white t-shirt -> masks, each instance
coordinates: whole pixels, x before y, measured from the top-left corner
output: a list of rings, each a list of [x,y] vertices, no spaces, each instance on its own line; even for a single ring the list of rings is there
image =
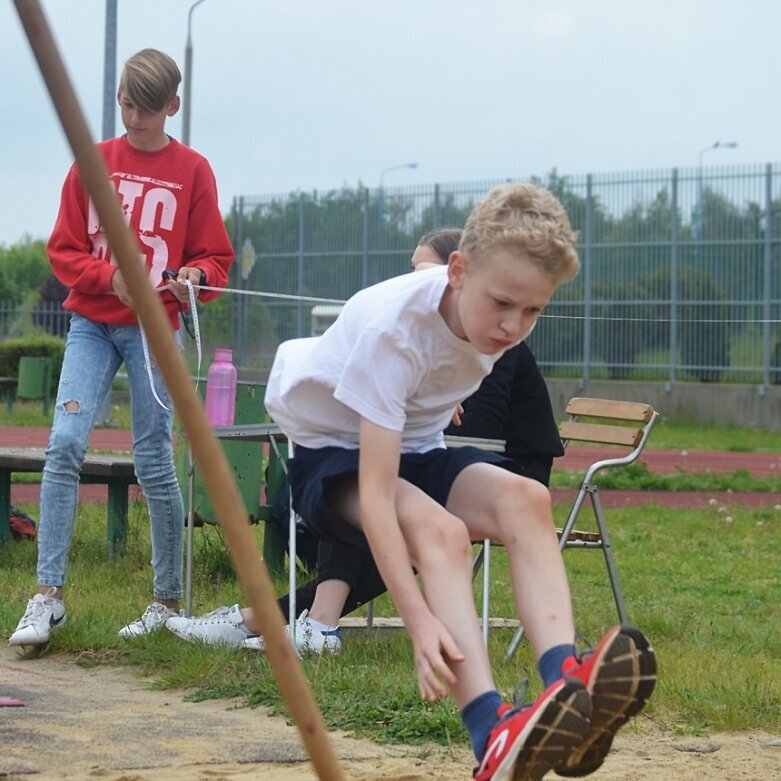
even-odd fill
[[[452,333],[438,310],[447,285],[447,267],[438,267],[393,278],[358,292],[345,305],[337,320],[319,337],[292,340],[279,346],[270,375],[264,402],[273,419],[294,443],[311,448],[331,446],[358,448],[361,417],[381,427],[402,433],[402,452],[423,452],[444,445],[442,431],[450,422],[456,405],[473,393],[501,355],[485,356]]]

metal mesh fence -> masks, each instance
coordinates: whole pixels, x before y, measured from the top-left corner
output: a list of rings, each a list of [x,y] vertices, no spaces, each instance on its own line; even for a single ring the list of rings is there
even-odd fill
[[[781,382],[781,163],[749,166],[562,176],[555,173],[536,181],[550,188],[562,201],[578,234],[582,272],[571,284],[560,287],[529,343],[547,376],[767,384]],[[231,345],[242,369],[264,373],[280,341],[319,332],[336,314],[332,301],[342,301],[361,288],[409,270],[410,255],[422,234],[437,227],[461,227],[474,206],[499,180],[387,188],[343,188],[335,191],[239,197],[228,220],[237,252],[229,291],[200,311],[205,354],[220,345]],[[41,318],[59,323],[57,312],[0,311],[0,339],[50,327]]]
[[[781,164],[748,166],[561,176],[555,173],[536,181],[550,188],[562,201],[578,234],[582,271],[574,282],[559,289],[529,343],[548,376],[634,379],[720,381],[766,384],[779,381],[781,341]],[[236,286],[245,290],[343,300],[362,287],[408,270],[412,250],[422,234],[437,227],[461,227],[474,206],[498,180],[410,187],[341,189],[337,191],[242,197],[235,201],[232,219],[233,236],[242,257],[235,275]],[[315,302],[274,300],[253,297],[238,320],[265,312],[264,330],[242,324],[241,357],[249,364],[267,363],[279,340],[309,334],[319,321]]]

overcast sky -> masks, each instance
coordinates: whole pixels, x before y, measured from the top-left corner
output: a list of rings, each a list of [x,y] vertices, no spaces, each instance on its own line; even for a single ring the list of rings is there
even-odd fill
[[[385,187],[543,175],[555,167],[564,174],[696,166],[702,150],[717,141],[738,141],[738,148],[713,150],[701,156],[706,166],[781,161],[781,45],[781,2],[775,0],[354,0],[205,0],[191,15],[194,58],[190,143],[210,160],[216,174],[224,214],[235,196],[378,184],[383,169],[414,161],[419,167],[385,172]],[[13,244],[26,234],[45,239],[55,219],[61,184],[72,158],[12,2],[0,2],[0,169],[1,173],[0,244]],[[105,0],[43,0],[42,4],[96,140],[102,134]],[[138,49],[151,46],[172,54],[183,69],[190,0],[118,0],[117,70]],[[181,136],[181,112],[167,126],[171,135]]]

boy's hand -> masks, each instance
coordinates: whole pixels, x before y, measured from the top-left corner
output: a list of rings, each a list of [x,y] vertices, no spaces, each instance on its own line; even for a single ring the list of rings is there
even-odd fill
[[[413,643],[415,663],[421,696],[424,701],[435,701],[448,695],[448,686],[456,683],[456,677],[447,662],[464,662],[464,657],[448,631],[434,616],[430,615],[429,619],[414,628],[410,626],[410,633]]]
[[[116,268],[111,278],[111,285],[112,289],[122,303],[128,307],[133,308],[133,302],[120,269]]]
[[[463,405],[459,404],[456,409],[453,415],[452,420],[452,424],[459,427],[462,423],[461,418],[462,413],[463,415],[464,410]]]
[[[196,289],[201,282],[201,271],[199,268],[187,267],[183,267],[178,270],[178,274],[176,278],[169,281],[170,289],[173,294],[180,302],[185,303],[189,301],[189,295],[186,283],[188,280]]]

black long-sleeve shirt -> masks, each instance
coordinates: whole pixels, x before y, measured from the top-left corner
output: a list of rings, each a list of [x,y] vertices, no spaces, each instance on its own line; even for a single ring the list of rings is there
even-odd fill
[[[462,426],[450,425],[444,432],[449,435],[502,439],[506,441],[505,454],[520,465],[520,473],[548,484],[553,458],[564,454],[546,385],[531,351],[524,342],[507,351],[498,361],[475,393],[463,402]]]

